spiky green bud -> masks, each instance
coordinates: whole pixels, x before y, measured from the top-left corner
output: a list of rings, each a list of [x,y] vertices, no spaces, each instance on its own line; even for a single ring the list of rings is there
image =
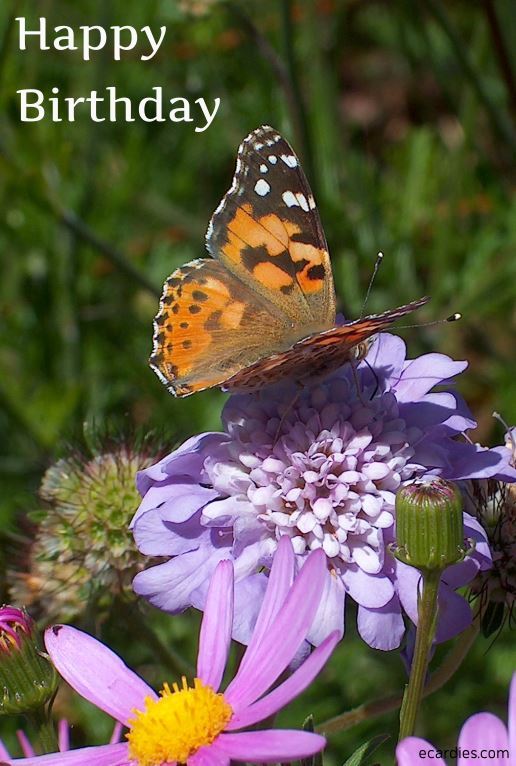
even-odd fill
[[[47,620],[69,621],[76,619],[87,608],[109,611],[115,597],[134,598],[131,585],[133,577],[150,561],[138,553],[128,524],[138,507],[141,499],[134,482],[137,472],[154,463],[159,455],[159,449],[150,450],[147,444],[134,447],[123,444],[112,444],[108,450],[88,455],[77,452],[50,467],[43,478],[40,494],[45,506],[33,516],[39,523],[29,554],[29,561],[23,572],[11,573],[11,595],[18,601],[40,607]]]

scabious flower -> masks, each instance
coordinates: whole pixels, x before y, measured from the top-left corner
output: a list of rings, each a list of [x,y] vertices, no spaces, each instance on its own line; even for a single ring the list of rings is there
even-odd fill
[[[58,744],[60,753],[70,750],[70,725],[66,719],[61,719],[58,723]],[[18,730],[16,734],[19,744],[24,756],[28,758],[36,755],[35,751],[30,740],[23,730]],[[115,743],[120,741],[123,726],[117,722],[114,727],[110,742]],[[7,760],[12,760],[10,755],[4,743],[0,739],[0,759]]]
[[[326,590],[320,612],[308,639],[316,645],[331,629],[343,630],[345,595],[358,603],[358,628],[365,641],[375,648],[392,649],[399,645],[404,632],[402,609],[416,622],[419,572],[388,555],[386,548],[394,539],[394,496],[400,485],[431,474],[459,482],[470,477],[516,476],[508,464],[508,451],[500,448],[490,450],[455,438],[476,425],[463,401],[456,393],[431,390],[464,370],[467,364],[433,353],[408,361],[402,339],[381,333],[357,370],[358,388],[348,365],[323,381],[299,391],[293,386],[270,387],[257,394],[230,396],[223,413],[224,433],[205,433],[192,438],[154,466],[139,473],[138,484],[143,500],[132,523],[138,548],[147,555],[168,556],[170,560],[136,575],[134,590],[165,611],[178,612],[190,605],[203,609],[210,574],[221,558],[232,558],[236,575],[235,596],[238,616],[234,637],[247,644],[263,593],[272,557],[282,536],[291,537],[299,566],[312,549],[322,549],[327,559]],[[483,531],[475,518],[465,515],[465,536],[476,541],[476,551],[464,562],[445,570],[440,595],[440,615],[437,640],[444,640],[464,629],[471,619],[470,607],[454,590],[469,581],[477,570],[490,566],[490,555]]]
[[[448,752],[453,759],[457,758],[457,766],[466,766],[473,763],[495,766],[516,766],[516,675],[514,673],[510,687],[507,726],[496,716],[487,712],[478,713],[468,718],[462,727],[459,737],[457,747]],[[442,751],[436,750],[427,740],[417,737],[408,737],[398,744],[396,752],[398,766],[412,766],[437,762],[446,766]]]
[[[181,684],[165,684],[159,696],[116,655],[99,641],[72,627],[54,626],[46,631],[46,648],[59,672],[77,692],[129,728],[126,742],[7,762],[27,766],[63,766],[72,762],[74,766],[175,766],[179,763],[189,766],[229,766],[231,760],[255,763],[282,762],[308,757],[324,748],[325,737],[306,731],[286,730],[241,731],[272,715],[296,696],[316,677],[340,638],[338,633],[331,634],[289,678],[267,693],[298,652],[312,623],[321,599],[326,571],[325,556],[317,550],[307,558],[300,573],[295,578],[295,557],[290,543],[286,538],[280,544],[272,567],[269,582],[253,635],[234,678],[223,692],[219,691],[230,646],[234,605],[233,595],[234,575],[232,561],[220,561],[210,582],[201,629],[196,678],[190,687],[184,677]]]

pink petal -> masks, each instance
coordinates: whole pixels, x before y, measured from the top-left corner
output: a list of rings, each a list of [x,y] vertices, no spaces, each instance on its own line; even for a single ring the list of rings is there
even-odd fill
[[[253,633],[247,649],[242,659],[239,670],[240,673],[253,659],[276,616],[284,603],[294,578],[295,558],[290,538],[284,535],[280,538],[272,563],[267,587]]]
[[[225,697],[236,712],[251,703],[264,693],[274,682],[291,661],[302,643],[311,625],[320,602],[327,570],[325,554],[320,548],[309,555],[289,592],[284,604],[260,645],[256,647],[252,661],[247,663],[237,674],[225,692]]]
[[[16,735],[21,747],[23,753],[25,757],[35,757],[35,752],[26,734],[21,730],[17,730]]]
[[[438,763],[442,766],[446,766],[445,761],[437,757],[437,752],[428,741],[418,737],[407,737],[398,744],[396,750],[396,756],[397,766],[412,766],[419,764]],[[424,752],[422,756],[419,755],[420,751]]]
[[[69,725],[67,719],[60,719],[58,725],[58,737],[59,751],[62,752],[68,751],[70,748]]]
[[[155,692],[138,676],[125,665],[121,658],[100,642],[91,636],[70,626],[58,625],[47,629],[45,633],[45,644],[52,661],[63,678],[82,696],[113,717],[126,725],[134,708],[143,708],[145,697],[157,698]]]
[[[210,746],[204,747],[199,750],[187,760],[187,766],[229,766],[230,762],[230,758],[219,747],[217,738]]]
[[[516,753],[516,671],[512,677],[509,694],[508,715],[508,733],[510,746],[514,757],[514,753]]]
[[[110,739],[110,744],[114,744],[120,742],[123,728],[123,724],[119,723],[121,722],[116,722]]]
[[[496,758],[494,754],[497,750],[509,751],[509,742],[507,728],[498,717],[490,713],[478,713],[467,719],[462,728],[459,736],[458,745],[459,751],[476,749],[478,757],[473,761],[480,766],[508,766],[509,759],[500,755]],[[473,760],[469,757],[459,756],[457,766],[469,766]],[[481,751],[491,751],[491,757],[481,757]]]
[[[56,753],[28,758],[16,759],[12,759],[7,763],[22,766],[130,766],[127,749],[127,743],[113,745],[105,745],[97,747],[87,747],[61,753]]]
[[[332,653],[341,636],[340,631],[334,631],[318,648],[314,650],[304,663],[284,682],[270,693],[232,718],[226,729],[230,731],[250,726],[274,714],[302,692],[313,681]]]
[[[0,741],[0,759],[9,761],[10,757],[10,756],[5,746],[1,740]]]
[[[221,734],[217,741],[220,747],[230,758],[240,761],[249,761],[251,757],[253,763],[274,763],[278,761],[288,761],[309,756],[321,751],[327,745],[324,737],[313,733],[295,730],[279,730],[265,730],[254,732],[227,734]]]
[[[231,640],[234,605],[234,574],[232,561],[226,560],[220,562],[217,566],[211,580],[207,596],[200,634],[197,667],[197,676],[206,684],[218,691],[224,672]]]

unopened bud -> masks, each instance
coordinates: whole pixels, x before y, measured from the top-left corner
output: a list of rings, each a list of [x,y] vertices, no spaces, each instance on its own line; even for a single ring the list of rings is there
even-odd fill
[[[454,483],[439,478],[426,481],[417,481],[401,488],[396,495],[396,544],[394,554],[397,558],[407,564],[423,570],[444,570],[447,566],[462,561],[467,552],[464,546],[463,505],[460,492]]]
[[[0,610],[0,714],[12,715],[32,712],[44,707],[53,696],[57,688],[58,678],[54,667],[38,647],[32,620],[25,611],[11,606],[2,606]]]

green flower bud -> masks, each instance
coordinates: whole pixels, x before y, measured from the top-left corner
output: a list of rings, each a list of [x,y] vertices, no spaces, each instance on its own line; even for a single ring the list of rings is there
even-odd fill
[[[32,621],[25,611],[11,606],[2,606],[0,610],[0,714],[13,715],[30,713],[44,708],[54,695],[57,688],[58,680],[57,673],[47,657],[39,649],[34,632]]]
[[[444,570],[447,566],[462,561],[467,551],[464,546],[463,505],[461,494],[454,483],[439,478],[426,481],[416,481],[400,489],[396,496],[396,546],[393,554],[403,562],[422,570]]]

